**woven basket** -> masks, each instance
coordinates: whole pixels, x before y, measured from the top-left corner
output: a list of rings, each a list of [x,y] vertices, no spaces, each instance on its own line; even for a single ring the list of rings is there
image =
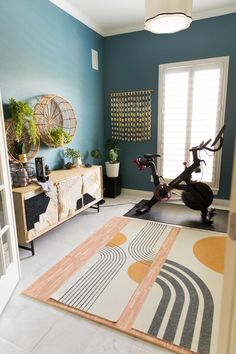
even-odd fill
[[[61,97],[56,95],[50,94],[41,97],[36,105],[35,104],[34,113],[39,137],[46,146],[51,147],[55,147],[49,132],[56,128],[61,128],[72,138],[75,134],[77,122],[74,111],[72,107],[68,101]]]
[[[14,127],[15,123],[13,119],[9,119],[5,121],[6,138],[7,142],[8,153],[9,159],[12,162],[21,163],[15,150],[14,141],[16,140],[15,135],[15,131]],[[27,161],[29,161],[33,159],[36,155],[39,150],[40,142],[38,138],[36,144],[29,143],[30,137],[26,129],[24,129],[23,132],[22,142],[24,142],[24,146],[26,153],[26,157]]]

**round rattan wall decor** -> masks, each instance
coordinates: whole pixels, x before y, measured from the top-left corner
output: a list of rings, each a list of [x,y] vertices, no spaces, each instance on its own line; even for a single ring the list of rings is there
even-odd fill
[[[53,133],[57,131],[63,131],[66,137],[67,142],[64,139],[64,143],[70,142],[74,136],[76,130],[77,122],[74,111],[71,105],[67,100],[62,97],[52,94],[42,96],[36,104],[34,110],[34,114],[36,119],[36,123],[39,137],[46,146],[51,147],[55,147],[62,146],[63,143],[58,145],[53,138]]]
[[[6,138],[8,151],[8,156],[10,161],[16,163],[21,163],[21,162],[18,157],[18,153],[16,150],[15,126],[15,122],[14,119],[9,119],[5,121]],[[24,129],[22,139],[19,143],[24,143],[24,150],[26,155],[26,159],[27,161],[31,161],[36,155],[39,150],[40,142],[38,138],[35,145],[29,142],[30,141],[30,137],[28,132],[27,129]]]

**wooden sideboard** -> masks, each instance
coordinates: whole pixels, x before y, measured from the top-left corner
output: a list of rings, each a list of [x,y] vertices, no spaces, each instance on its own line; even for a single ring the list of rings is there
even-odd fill
[[[49,177],[53,189],[48,193],[44,193],[41,187],[37,184],[33,183],[25,187],[13,188],[13,196],[17,230],[18,241],[22,248],[31,250],[34,255],[34,249],[33,240],[56,226],[97,203],[103,198],[102,173],[102,166],[92,166],[87,168],[83,167],[75,168],[67,170],[60,170],[52,171]],[[31,243],[31,248],[22,245]]]

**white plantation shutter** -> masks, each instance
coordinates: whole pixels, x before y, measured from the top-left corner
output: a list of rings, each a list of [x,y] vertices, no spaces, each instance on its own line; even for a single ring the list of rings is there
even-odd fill
[[[226,93],[228,66],[228,57],[216,58],[186,62],[160,65],[159,70],[159,100],[158,105],[159,109],[158,124],[158,151],[161,155],[161,175],[167,180],[171,180],[184,170],[183,162],[186,161],[190,164],[192,163],[192,155],[189,149],[210,138],[214,138],[224,122],[224,116]],[[220,160],[221,153],[206,153],[202,150],[201,157],[207,164],[203,166],[201,175],[197,174],[193,177],[208,183],[213,189],[218,190],[219,186]]]

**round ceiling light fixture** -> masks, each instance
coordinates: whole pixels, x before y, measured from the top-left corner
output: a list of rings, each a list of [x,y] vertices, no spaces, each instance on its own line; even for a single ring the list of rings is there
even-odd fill
[[[192,21],[192,0],[145,0],[145,29],[149,31],[157,34],[166,33],[174,33],[188,28]]]

